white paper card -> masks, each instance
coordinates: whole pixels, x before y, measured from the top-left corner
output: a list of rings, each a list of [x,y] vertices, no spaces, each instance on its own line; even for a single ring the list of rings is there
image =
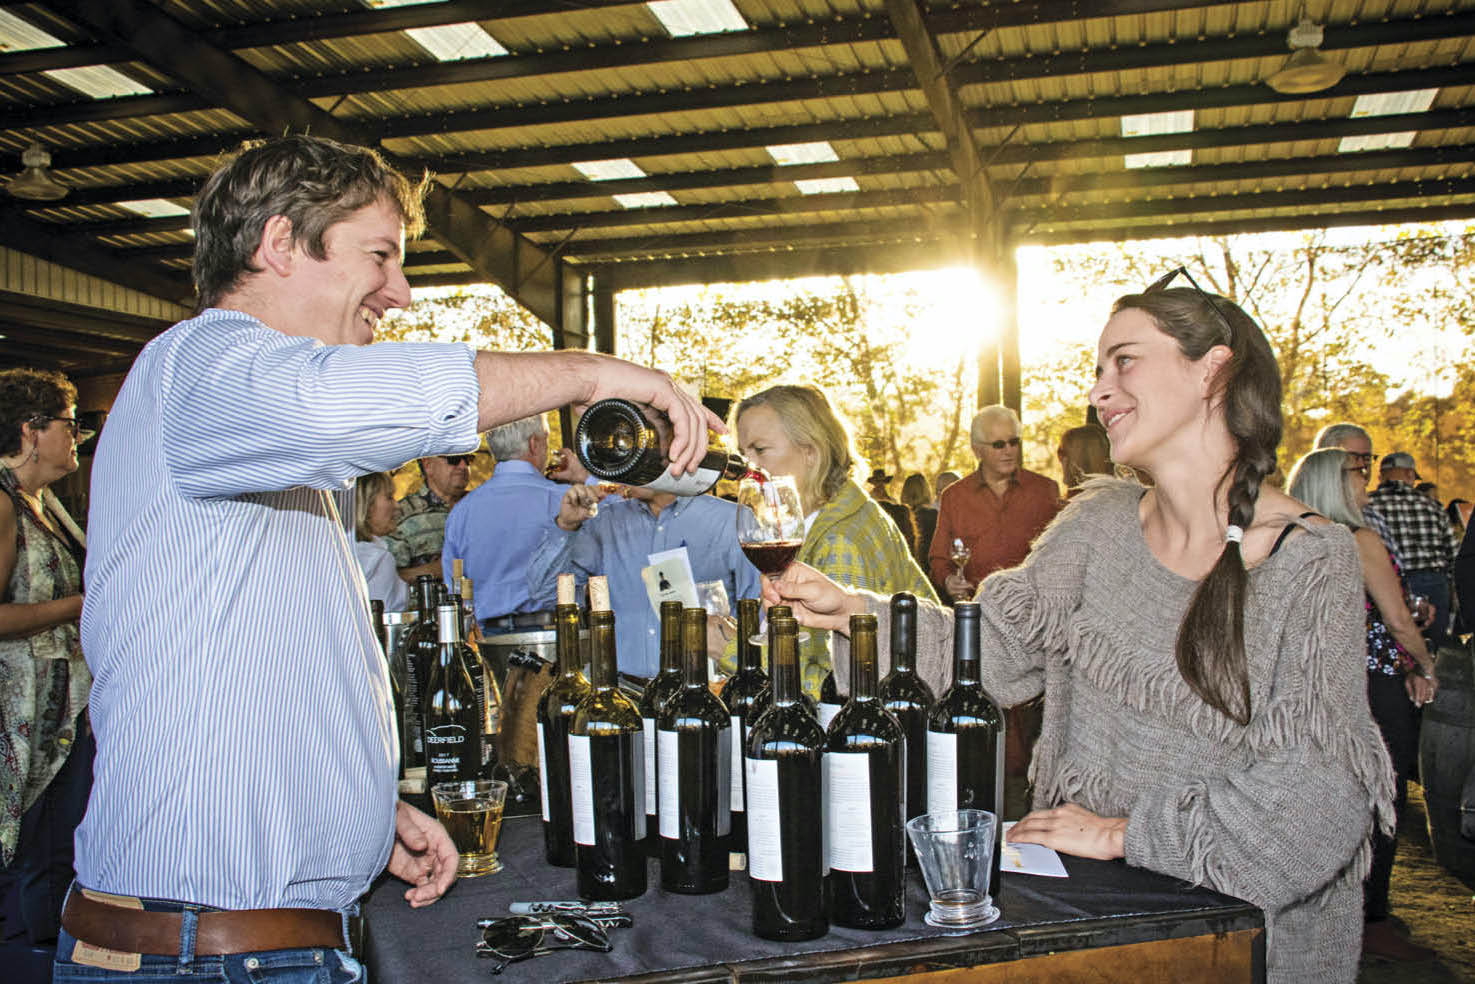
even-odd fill
[[[742,766],[745,743],[740,715],[730,715],[731,734],[733,738],[731,745],[731,786],[730,797],[732,812],[745,812],[743,780],[744,771]]]
[[[676,731],[660,730],[656,733],[658,738],[657,767],[659,771],[659,831],[662,838],[677,839],[679,835],[678,800],[678,735]]]
[[[1000,868],[1001,873],[1026,874],[1050,877],[1067,878],[1068,874],[1059,855],[1055,850],[1036,844],[1014,844],[1004,840]],[[1004,822],[1003,830],[1005,838],[1016,821]],[[993,893],[996,898],[998,893],[996,888]]]
[[[644,741],[644,770],[644,786],[645,813],[654,816],[657,812],[657,786],[658,776],[656,763],[657,749],[656,724],[655,718],[642,718]]]
[[[841,704],[819,703],[817,706],[817,718],[818,722],[822,728],[828,730],[830,724],[842,708]]]
[[[928,730],[926,739],[927,812],[948,812],[957,810],[957,734],[940,733]]]
[[[720,729],[717,738],[716,758],[717,772],[716,783],[718,798],[716,824],[716,832],[718,836],[728,836],[731,832],[732,821],[731,810],[731,785],[733,781],[731,751],[734,731],[729,727]],[[737,780],[741,784],[741,776],[739,772]]]
[[[836,870],[867,873],[873,871],[869,758],[867,753],[851,753],[829,752],[824,757],[829,766],[825,792],[828,801],[827,838],[830,867]]]
[[[678,601],[688,608],[700,607],[695,578],[686,546],[672,549],[648,555],[648,567],[642,569],[641,575],[654,611],[658,614],[661,601]]]
[[[595,843],[595,832],[590,739],[586,736],[569,735],[568,742],[570,773],[570,791],[572,807],[573,833],[575,843],[592,847]]]
[[[536,726],[537,734],[539,757],[540,787],[542,810],[542,819],[546,822],[550,822],[551,818],[550,804],[548,792],[547,749],[545,738],[545,730],[542,722],[537,722]]]
[[[745,758],[748,799],[748,870],[752,879],[772,882],[783,881],[782,848],[779,814],[778,762],[773,760]]]

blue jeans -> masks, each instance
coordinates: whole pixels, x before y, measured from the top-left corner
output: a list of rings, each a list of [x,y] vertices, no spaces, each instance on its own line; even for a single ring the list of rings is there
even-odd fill
[[[1435,609],[1435,619],[1423,632],[1432,652],[1437,657],[1438,648],[1447,642],[1451,602],[1451,589],[1449,577],[1442,569],[1419,569],[1404,572],[1405,581],[1410,592],[1424,596]]]
[[[211,984],[354,984],[368,979],[362,965],[345,951],[323,948],[277,950],[219,956],[197,956],[194,952],[198,913],[211,909],[172,901],[142,899],[146,911],[182,912],[179,956],[141,955],[139,968],[133,971],[108,969],[74,961],[77,940],[64,930],[60,933],[53,973],[53,984],[92,984],[96,982],[130,982],[134,984],[179,984],[183,981],[202,981]]]

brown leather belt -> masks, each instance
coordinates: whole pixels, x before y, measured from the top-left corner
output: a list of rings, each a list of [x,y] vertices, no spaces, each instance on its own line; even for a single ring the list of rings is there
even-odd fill
[[[309,948],[345,949],[342,914],[329,910],[294,908],[200,912],[198,919],[195,954],[210,956],[260,951]],[[96,900],[75,889],[69,896],[62,917],[62,925],[75,939],[106,949],[130,953],[178,956],[182,915],[178,912],[150,911]]]

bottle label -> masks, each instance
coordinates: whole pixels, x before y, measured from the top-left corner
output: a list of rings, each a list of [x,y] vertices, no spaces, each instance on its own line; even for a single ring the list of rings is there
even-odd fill
[[[676,731],[658,730],[657,766],[659,770],[659,831],[662,838],[677,839],[679,835],[678,806],[678,735]]]
[[[539,758],[540,787],[543,822],[551,822],[551,814],[548,787],[547,756],[547,747],[543,723],[541,721],[536,723]]]
[[[752,879],[773,882],[783,881],[782,850],[779,803],[778,762],[774,760],[745,758],[748,799],[748,855],[749,873]]]
[[[699,467],[695,472],[678,476],[673,474],[669,465],[665,472],[659,477],[648,483],[644,487],[654,492],[664,492],[682,496],[694,496],[704,493],[713,487],[721,477],[721,472],[712,469]]]
[[[656,764],[657,752],[657,732],[655,718],[642,718],[644,741],[643,739],[644,781],[643,785],[646,814],[654,816],[657,812],[657,788],[658,776]]]
[[[873,871],[871,818],[870,757],[867,753],[826,752],[823,760],[825,768],[826,840],[829,868],[842,871],[865,873]]]
[[[572,808],[573,837],[576,844],[591,846],[595,845],[594,807],[590,739],[586,736],[569,735],[568,741],[571,804]]]
[[[830,724],[841,709],[843,705],[838,704],[824,703],[822,702],[817,705],[817,716],[818,722],[822,728],[828,730]]]
[[[428,729],[425,734],[427,765],[429,775],[438,779],[445,778],[461,778],[463,758],[467,741],[467,729],[461,725],[449,724]],[[473,768],[482,764],[476,761]]]
[[[732,807],[731,784],[734,778],[732,765],[733,729],[729,727],[720,729],[717,733],[716,762],[717,766],[716,789],[718,796],[716,822],[716,834],[724,837],[730,835],[732,824]],[[736,775],[737,783],[741,786],[741,775],[740,770]]]
[[[957,734],[941,733],[928,730],[927,735],[926,766],[927,782],[927,808],[929,812],[948,812],[957,810]]]
[[[731,737],[731,764],[730,771],[731,781],[730,800],[732,812],[744,812],[745,808],[743,775],[744,736],[741,717],[737,715],[730,715]]]
[[[635,807],[632,814],[632,838],[637,841],[644,840],[647,832],[647,817],[645,811],[639,808],[640,803],[643,798],[642,792],[647,786],[645,763],[644,736],[631,733],[627,733],[620,736],[620,740],[627,756],[632,780],[631,790]]]

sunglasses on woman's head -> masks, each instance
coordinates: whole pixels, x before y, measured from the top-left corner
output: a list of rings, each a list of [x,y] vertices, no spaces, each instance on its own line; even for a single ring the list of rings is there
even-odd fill
[[[1227,316],[1211,295],[1200,286],[1185,266],[1178,266],[1146,287],[1141,293],[1146,294],[1155,293],[1166,289],[1175,278],[1181,275],[1188,281],[1194,291],[1210,306],[1233,337],[1233,329]]]

